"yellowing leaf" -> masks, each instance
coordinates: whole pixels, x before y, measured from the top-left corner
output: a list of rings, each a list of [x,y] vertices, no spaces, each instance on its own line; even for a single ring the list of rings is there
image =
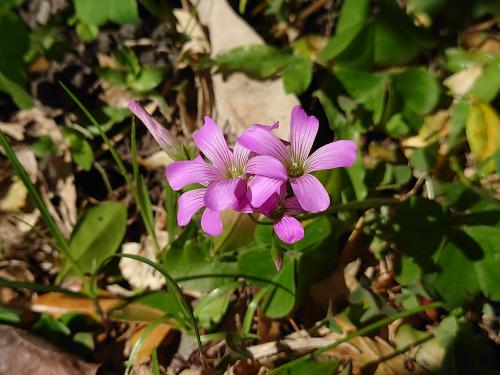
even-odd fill
[[[136,365],[141,364],[146,362],[150,359],[152,352],[162,344],[167,345],[171,342],[174,337],[174,329],[170,325],[164,324],[160,324],[151,331],[144,339],[139,349],[136,354]],[[131,347],[134,347],[143,334],[147,326],[143,326],[136,331],[135,331],[130,340]]]
[[[495,152],[500,150],[500,119],[496,111],[487,103],[477,102],[472,105],[466,123],[466,135],[472,152],[479,162],[481,162],[492,156]],[[489,171],[493,170],[494,166],[491,161],[486,169]]]

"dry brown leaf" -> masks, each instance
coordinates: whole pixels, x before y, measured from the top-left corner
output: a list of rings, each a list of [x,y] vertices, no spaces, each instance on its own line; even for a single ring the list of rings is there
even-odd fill
[[[289,119],[291,108],[299,103],[295,96],[285,93],[281,79],[259,81],[252,79],[241,73],[234,73],[224,80],[220,74],[213,75],[212,80],[215,102],[215,118],[218,124],[225,129],[225,133],[235,135],[240,134],[249,124],[271,124],[278,120],[281,126],[276,132],[280,137],[288,138],[289,128]],[[205,0],[200,2],[197,11],[200,21],[208,28],[209,32],[212,56],[236,47],[252,44],[264,44],[263,39],[242,19],[233,10],[226,0]]]
[[[8,280],[15,281],[34,282],[35,280],[34,276],[29,270],[29,265],[21,261],[12,259],[10,260],[6,260],[0,261],[0,277]],[[31,291],[14,289],[6,287],[0,287],[0,304],[7,305],[19,296],[23,294],[31,295]]]
[[[148,288],[152,290],[159,290],[165,283],[165,278],[150,266],[144,263],[128,258],[121,258],[119,264],[120,269],[123,276],[134,288],[141,289]],[[126,254],[139,255],[143,256],[151,260],[155,260],[156,256],[156,251],[153,240],[149,236],[143,238],[141,243],[132,242],[124,243],[122,246],[122,253]],[[168,233],[165,231],[157,231],[157,238],[161,249],[168,244]]]
[[[17,157],[29,176],[31,181],[34,183],[37,181],[38,171],[38,164],[34,153],[31,147],[17,146],[14,149]]]
[[[475,65],[469,68],[458,72],[452,75],[443,81],[443,84],[448,87],[455,96],[464,96],[472,87],[477,79],[482,74],[483,70],[482,66],[478,65]]]
[[[173,10],[174,15],[177,20],[177,31],[186,35],[190,39],[185,43],[184,43],[181,50],[181,54],[188,53],[193,55],[202,54],[206,54],[211,50],[205,34],[200,24],[196,20],[195,14],[184,9],[177,8]],[[178,65],[179,68],[185,68],[188,62],[181,61]]]
[[[257,361],[248,359],[246,360],[240,359],[235,362],[223,375],[259,375],[264,374],[269,370]]]
[[[410,370],[407,366],[407,362],[411,359],[412,352],[394,355],[395,348],[382,338],[377,336],[373,338],[365,336],[360,336],[354,338],[347,343],[329,351],[328,354],[340,359],[346,359],[351,361],[353,366],[353,373],[367,373],[375,375],[421,375],[429,373],[415,362]],[[326,336],[329,340],[337,340],[355,329],[352,324],[339,316],[335,318],[337,323],[344,330],[344,334],[333,332]]]
[[[33,302],[31,308],[34,312],[45,313],[57,318],[69,312],[77,312],[91,316],[97,317],[97,315],[93,301],[87,298],[69,296],[61,293],[51,292],[37,297]],[[99,300],[99,307],[105,312],[109,311],[114,307],[116,307],[123,303],[121,299],[101,297]]]
[[[62,351],[44,340],[25,331],[10,326],[0,325],[0,375],[22,374],[39,375],[53,374],[62,375],[91,375],[96,373],[99,365],[88,363],[76,357]]]
[[[69,312],[76,312],[94,317],[98,317],[98,312],[96,311],[94,302],[90,298],[68,296],[64,294],[54,292],[50,292],[37,297],[33,302],[30,310],[41,313],[46,313],[57,318]],[[163,311],[138,303],[128,303],[123,299],[113,297],[101,296],[99,299],[99,305],[102,312],[109,315],[111,319],[130,322],[150,322],[164,315]]]
[[[172,341],[174,337],[174,329],[172,326],[165,324],[160,324],[151,331],[144,339],[140,348],[136,354],[136,364],[139,365],[147,362],[150,360],[153,350],[162,346],[168,346]],[[130,347],[133,348],[144,332],[147,326],[143,325],[133,333],[130,339]]]
[[[0,200],[0,211],[17,213],[25,206],[27,196],[27,192],[21,180],[15,179],[8,189],[4,196]]]

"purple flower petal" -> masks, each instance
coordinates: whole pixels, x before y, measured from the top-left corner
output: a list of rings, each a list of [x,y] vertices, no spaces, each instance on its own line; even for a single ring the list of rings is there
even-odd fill
[[[315,139],[319,127],[319,123],[316,117],[307,115],[305,111],[300,106],[296,106],[292,109],[291,116],[291,132],[290,130],[291,156],[292,160],[298,162],[303,162],[308,157]]]
[[[181,195],[178,200],[178,207],[177,220],[179,226],[184,226],[188,224],[194,214],[200,209],[204,206],[204,202],[203,198],[207,189],[203,188],[199,189],[194,189],[186,192]]]
[[[302,239],[304,236],[304,229],[301,223],[296,219],[290,216],[284,215],[279,221],[274,224],[274,230],[280,240],[286,243],[291,244]]]
[[[256,124],[250,126],[252,127],[256,127],[269,131],[271,131],[279,128],[279,122],[277,121],[271,125],[266,125]]]
[[[256,176],[251,179],[249,186],[251,194],[251,202],[252,206],[256,207],[260,207],[271,195],[279,191],[281,186],[285,182],[282,180],[272,178],[263,176]]]
[[[147,112],[137,101],[134,100],[129,102],[128,107],[131,112],[141,120],[153,137],[162,148],[166,152],[175,159],[178,159],[181,153],[181,149],[180,144],[176,137],[172,133],[166,129]]]
[[[211,236],[216,236],[221,234],[222,230],[222,223],[219,211],[217,211],[206,208],[202,215],[201,222],[201,226],[204,232]]]
[[[277,194],[272,194],[258,209],[258,211],[264,213],[264,215],[268,216],[272,214],[274,210],[278,207],[280,200]]]
[[[341,140],[332,142],[320,148],[310,155],[305,164],[306,173],[319,170],[331,169],[341,167],[348,167],[352,166],[356,159],[356,142],[349,140]]]
[[[258,154],[271,156],[285,163],[287,156],[287,152],[286,147],[279,138],[278,138],[269,131],[264,129],[261,127],[252,126],[245,130],[239,138],[237,142],[244,147]]]
[[[204,162],[200,157],[194,160],[178,161],[171,164],[166,167],[166,177],[172,189],[179,190],[190,184],[199,183],[203,184],[219,180],[223,178],[220,172],[215,167]]]
[[[251,197],[248,188],[246,179],[240,179],[236,187],[234,192],[236,199],[233,203],[233,209],[236,211],[246,213],[252,213],[254,210],[250,203],[249,197]]]
[[[231,180],[222,180],[210,183],[204,198],[205,205],[213,210],[222,211],[227,209],[232,206],[236,199],[235,190],[241,179],[233,179]]]
[[[200,129],[193,133],[193,137],[194,141],[203,154],[212,162],[215,167],[222,171],[227,170],[231,165],[232,153],[227,145],[222,132],[218,126],[213,121],[210,117],[205,116],[204,120],[204,124]]]
[[[286,180],[288,176],[285,168],[282,163],[278,160],[270,156],[260,155],[261,156],[256,156],[250,159],[247,164],[246,171],[247,173],[252,174],[269,177],[282,180]]]
[[[238,144],[236,144],[234,148],[232,160],[232,168],[237,171],[244,171],[250,155],[251,151],[248,149]]]
[[[306,211],[314,213],[323,211],[328,208],[330,201],[329,195],[323,186],[317,178],[309,174],[306,174],[297,178],[291,178],[290,181],[292,189],[296,196],[301,207]]]
[[[283,205],[285,209],[285,214],[290,215],[296,215],[300,213],[304,212],[303,208],[301,207],[297,197],[292,197],[285,200],[284,199]]]

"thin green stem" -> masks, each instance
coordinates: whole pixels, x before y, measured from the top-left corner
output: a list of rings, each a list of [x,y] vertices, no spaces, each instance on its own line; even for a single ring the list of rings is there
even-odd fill
[[[298,220],[302,221],[317,217],[322,215],[326,215],[342,211],[356,210],[365,209],[376,208],[389,205],[395,205],[401,203],[401,200],[394,198],[374,198],[361,201],[357,201],[331,205],[327,210],[317,213],[306,214],[302,215],[297,218]]]
[[[174,278],[176,282],[182,282],[206,278],[241,278],[261,282],[266,284],[270,284],[282,289],[290,294],[294,295],[294,292],[280,284],[272,280],[251,275],[236,273],[226,273],[222,274],[209,273],[203,274],[193,275]]]
[[[112,143],[102,127],[91,113],[87,109],[83,104],[69,89],[66,85],[60,81],[60,84],[68,95],[75,103],[84,114],[98,130],[99,134],[103,139],[105,143],[117,165],[121,173],[126,180],[129,185],[131,185],[130,177],[124,165]]]
[[[148,215],[146,209],[143,205],[138,193],[137,188],[119,156],[117,151],[101,125],[76,96],[61,82],[59,82],[68,95],[75,103],[94,126],[97,128],[100,135],[104,141],[125,180],[130,191],[135,201],[139,208],[139,210],[149,236],[152,238],[157,253],[160,253],[160,247],[153,227],[148,219]],[[135,138],[135,127],[133,127],[133,136]],[[134,172],[138,172],[138,167],[134,167]],[[135,139],[133,141],[135,147]],[[133,159],[133,163],[137,161]]]
[[[387,361],[412,349],[423,344],[433,338],[435,334],[429,333],[428,334],[407,345],[397,349],[393,351],[393,352],[378,358],[376,360],[369,362],[362,367],[367,369],[367,367],[377,365],[385,361]]]
[[[408,317],[430,309],[442,307],[442,302],[435,302],[430,304],[422,305],[397,313],[375,322],[352,333],[338,340],[333,343],[313,351],[270,371],[270,374],[285,370],[305,361],[312,359],[325,352],[332,350],[340,345],[349,341],[356,337],[362,336],[391,323],[396,320]]]
[[[42,284],[38,283],[19,281],[14,281],[2,278],[0,278],[0,287],[5,287],[17,289],[26,289],[38,292],[50,292],[59,293],[76,297],[82,297],[89,298],[86,294],[81,292],[77,292],[67,289],[55,286]]]

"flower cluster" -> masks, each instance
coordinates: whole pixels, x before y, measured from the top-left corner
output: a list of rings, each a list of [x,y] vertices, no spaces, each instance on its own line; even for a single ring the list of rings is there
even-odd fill
[[[278,126],[253,125],[246,129],[239,137],[233,149],[229,148],[221,130],[210,117],[206,116],[202,127],[193,134],[193,139],[201,154],[192,160],[178,160],[166,167],[166,177],[173,190],[180,190],[190,185],[199,184],[193,189],[185,192],[179,197],[177,221],[180,226],[187,225],[195,213],[202,210],[201,227],[208,235],[215,236],[222,232],[221,212],[228,209],[246,213],[261,213],[273,221],[275,234],[285,243],[293,243],[303,238],[304,234],[303,225],[293,216],[305,212],[317,213],[326,210],[330,202],[329,195],[318,179],[311,174],[315,171],[343,167],[350,167],[356,160],[356,143],[349,140],[341,140],[329,143],[310,154],[319,126],[317,118],[313,116],[308,116],[300,106],[292,108],[290,140],[286,141],[275,136],[272,131]],[[161,146],[175,158],[180,148],[175,138],[150,117],[135,101],[128,106],[144,123]]]

